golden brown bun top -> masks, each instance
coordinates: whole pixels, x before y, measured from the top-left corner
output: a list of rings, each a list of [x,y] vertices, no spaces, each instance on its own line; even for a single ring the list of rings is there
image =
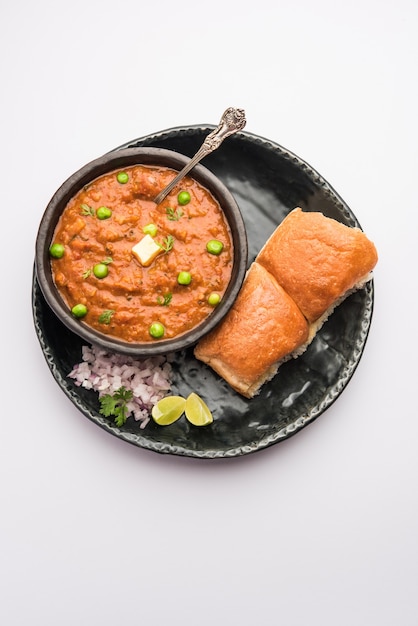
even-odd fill
[[[308,337],[308,324],[298,308],[267,270],[254,262],[248,272],[242,288],[231,310],[220,324],[207,336],[203,338],[195,348],[196,357],[207,363],[229,382],[231,386],[245,395],[249,395],[250,388],[263,380],[267,370],[305,342]]]
[[[348,227],[318,212],[305,212],[298,208],[290,213],[274,232],[260,252],[256,260],[267,269],[295,302],[309,321],[314,322],[332,305],[371,271],[377,263],[377,254],[375,246],[360,229]]]

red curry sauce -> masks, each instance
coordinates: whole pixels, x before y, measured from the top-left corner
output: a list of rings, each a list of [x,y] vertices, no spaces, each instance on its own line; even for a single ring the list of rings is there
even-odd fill
[[[159,322],[164,326],[164,338],[173,338],[195,327],[214,310],[208,302],[209,295],[214,292],[222,296],[230,280],[233,258],[233,248],[230,230],[219,204],[209,192],[190,177],[183,178],[181,190],[189,192],[191,198],[188,204],[181,206],[177,199],[178,189],[174,191],[157,207],[152,200],[172,179],[177,173],[167,168],[137,165],[124,169],[129,178],[125,185],[118,182],[117,171],[101,176],[81,190],[67,205],[55,230],[53,242],[64,245],[64,255],[58,259],[51,259],[54,280],[61,295],[70,308],[83,303],[88,309],[82,321],[97,330],[129,342],[155,341],[148,332],[152,323]],[[149,267],[143,267],[132,253],[132,249],[144,236],[143,228],[151,223],[158,227],[153,239],[164,248],[171,240],[172,248],[158,255]],[[214,238],[225,244],[220,255],[207,253],[206,244]],[[92,270],[94,264],[107,262],[108,274],[105,278],[96,278]],[[189,285],[179,285],[176,278],[181,271],[190,272],[192,279]],[[109,219],[99,219],[97,210],[104,206],[112,211]]]

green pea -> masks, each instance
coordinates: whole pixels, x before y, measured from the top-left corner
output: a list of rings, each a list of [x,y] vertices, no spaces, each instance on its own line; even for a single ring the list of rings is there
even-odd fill
[[[210,293],[207,299],[208,304],[211,306],[216,307],[219,303],[221,300],[221,295],[215,292],[211,292],[213,293]]]
[[[151,237],[155,237],[157,233],[158,229],[156,225],[154,223],[150,223],[143,227],[143,230],[144,234],[149,234]]]
[[[220,255],[223,250],[224,245],[221,241],[213,239],[214,240],[210,240],[206,245],[206,248],[209,253],[215,255]]]
[[[164,325],[159,322],[153,322],[149,328],[149,333],[151,337],[158,339],[158,338],[162,338],[164,336],[165,330]]]
[[[180,205],[185,205],[189,203],[191,199],[190,193],[186,191],[182,191],[178,193],[177,200]]]
[[[49,251],[51,257],[58,259],[62,258],[64,254],[65,250],[64,245],[57,243],[55,243],[50,246]]]
[[[72,314],[77,318],[81,318],[85,316],[87,313],[87,307],[83,304],[79,303],[74,306],[71,310]]]
[[[101,279],[105,278],[108,274],[108,268],[107,264],[101,263],[99,263],[93,266],[93,272],[96,277],[97,278]]]
[[[129,175],[126,172],[122,171],[117,174],[117,178],[118,182],[122,184],[126,184],[127,183],[129,179]]]
[[[101,220],[103,220],[107,219],[111,217],[112,213],[111,209],[105,206],[102,206],[97,209],[96,214],[97,218]]]
[[[182,271],[177,275],[177,280],[178,284],[183,285],[188,285],[191,283],[192,277],[190,273],[186,271]]]

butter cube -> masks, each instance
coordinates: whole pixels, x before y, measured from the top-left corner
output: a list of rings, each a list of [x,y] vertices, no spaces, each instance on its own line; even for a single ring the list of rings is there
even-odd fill
[[[150,265],[157,255],[161,253],[162,249],[154,240],[148,233],[132,248],[132,253],[142,266],[146,267]]]

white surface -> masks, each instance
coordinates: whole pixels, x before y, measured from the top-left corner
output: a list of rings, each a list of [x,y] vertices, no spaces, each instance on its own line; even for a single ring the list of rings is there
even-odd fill
[[[414,0],[291,1],[223,2],[161,2],[73,0],[69,2],[16,0],[0,5],[2,229],[2,394],[0,556],[0,623],[9,626],[35,624],[50,626],[200,624],[362,626],[414,626],[418,623],[417,400],[416,332],[417,306],[416,256],[417,216],[417,51],[418,6]],[[210,462],[156,455],[119,441],[85,419],[64,396],[48,370],[33,330],[30,299],[34,243],[39,222],[51,194],[72,172],[91,159],[127,141],[158,130],[185,124],[216,123],[222,110],[231,105],[245,108],[248,120],[246,130],[272,139],[304,158],[326,178],[350,206],[379,251],[374,319],[363,359],[347,390],[320,419],[290,440],[246,458]]]

